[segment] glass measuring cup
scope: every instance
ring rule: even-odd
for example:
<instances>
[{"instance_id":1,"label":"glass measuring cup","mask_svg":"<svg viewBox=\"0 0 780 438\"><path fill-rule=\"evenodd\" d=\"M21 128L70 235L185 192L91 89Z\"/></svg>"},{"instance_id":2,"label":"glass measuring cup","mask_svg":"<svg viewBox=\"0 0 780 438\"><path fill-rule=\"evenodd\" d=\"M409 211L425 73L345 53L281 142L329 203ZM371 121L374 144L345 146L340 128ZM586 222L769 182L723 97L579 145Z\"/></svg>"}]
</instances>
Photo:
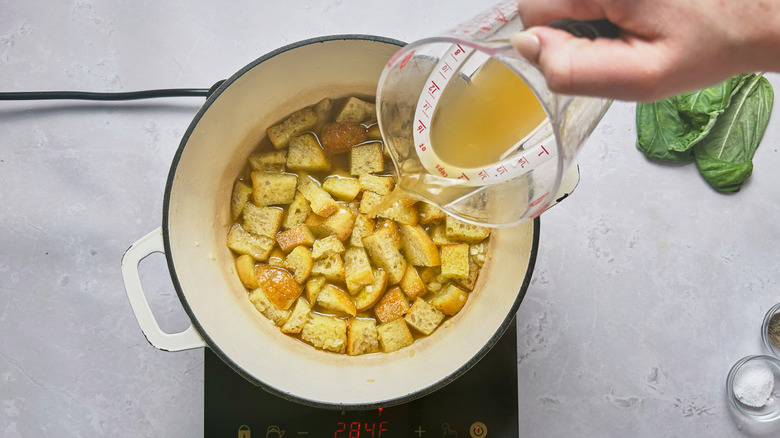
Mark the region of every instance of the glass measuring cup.
<instances>
[{"instance_id":1,"label":"glass measuring cup","mask_svg":"<svg viewBox=\"0 0 780 438\"><path fill-rule=\"evenodd\" d=\"M509 37L523 28L513 0L498 5L439 36L422 39L403 48L392 57L381 75L377 93L378 120L385 143L394 161L399 176L397 185L409 196L433 203L449 213L468 222L494 227L514 225L536 217L552 205L564 175L574 161L578 152L612 102L606 99L556 94L549 90L540 71L512 48ZM436 144L437 117L454 106L468 105L456 94L480 84L486 91L476 89L479 114L474 113L474 120L489 114L503 115L504 108L518 108L516 97L524 92L516 83L518 77L530 98L529 104L541 106L529 129L518 131L508 144L498 146L500 156L478 144L467 154L456 141ZM603 35L610 28L602 28L600 23L566 20L554 24L577 35L592 38ZM492 127L489 117L480 129L491 136L510 125ZM466 122L452 128L451 139L471 129L467 116ZM511 78L499 72L508 68ZM529 120L518 118L518 124Z\"/></svg>"}]
</instances>

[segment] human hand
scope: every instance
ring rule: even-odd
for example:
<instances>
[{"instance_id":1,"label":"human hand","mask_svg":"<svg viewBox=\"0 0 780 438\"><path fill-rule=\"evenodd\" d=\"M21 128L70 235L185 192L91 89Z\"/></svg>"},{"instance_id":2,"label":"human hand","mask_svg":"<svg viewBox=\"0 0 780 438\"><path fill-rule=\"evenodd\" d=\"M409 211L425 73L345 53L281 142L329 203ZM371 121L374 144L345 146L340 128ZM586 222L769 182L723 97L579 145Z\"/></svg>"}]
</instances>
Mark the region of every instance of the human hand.
<instances>
[{"instance_id":1,"label":"human hand","mask_svg":"<svg viewBox=\"0 0 780 438\"><path fill-rule=\"evenodd\" d=\"M619 99L652 101L681 92L710 86L736 74L754 71L780 71L780 0L766 0L762 2L743 2L716 0L518 0L518 12L527 30L512 37L512 45L525 57L539 66L551 90L562 93L602 96ZM620 36L615 39L599 38L592 40L577 38L564 31L544 26L561 18L581 20L607 19L621 28Z\"/></svg>"}]
</instances>

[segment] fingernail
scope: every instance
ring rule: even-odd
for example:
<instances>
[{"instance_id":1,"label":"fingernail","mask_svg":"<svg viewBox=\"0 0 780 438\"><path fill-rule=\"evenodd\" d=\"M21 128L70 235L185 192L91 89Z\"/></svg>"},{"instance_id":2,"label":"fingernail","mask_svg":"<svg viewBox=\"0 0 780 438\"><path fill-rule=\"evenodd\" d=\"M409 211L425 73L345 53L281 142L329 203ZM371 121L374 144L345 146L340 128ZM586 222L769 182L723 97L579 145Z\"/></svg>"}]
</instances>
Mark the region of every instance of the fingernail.
<instances>
[{"instance_id":1,"label":"fingernail","mask_svg":"<svg viewBox=\"0 0 780 438\"><path fill-rule=\"evenodd\" d=\"M533 33L526 31L522 31L511 36L510 41L513 47L524 57L529 61L537 64L541 48L541 44L539 38Z\"/></svg>"}]
</instances>

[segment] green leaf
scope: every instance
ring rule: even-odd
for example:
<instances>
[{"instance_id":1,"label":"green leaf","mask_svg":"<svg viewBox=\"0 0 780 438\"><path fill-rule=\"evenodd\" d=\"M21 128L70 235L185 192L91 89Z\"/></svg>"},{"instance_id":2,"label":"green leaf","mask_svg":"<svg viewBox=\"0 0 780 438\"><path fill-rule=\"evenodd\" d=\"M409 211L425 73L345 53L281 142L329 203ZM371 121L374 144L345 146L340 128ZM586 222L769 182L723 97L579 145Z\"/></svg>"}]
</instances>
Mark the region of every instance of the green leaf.
<instances>
[{"instance_id":1,"label":"green leaf","mask_svg":"<svg viewBox=\"0 0 780 438\"><path fill-rule=\"evenodd\" d=\"M711 186L720 191L737 191L752 172L752 159L768 124L774 97L771 85L762 75L751 75L732 98L730 104L719 118L707 136L694 149L694 156L698 169Z\"/></svg>"},{"instance_id":2,"label":"green leaf","mask_svg":"<svg viewBox=\"0 0 780 438\"><path fill-rule=\"evenodd\" d=\"M689 162L693 160L692 151L676 152L673 146L685 133L686 127L671 98L651 103L638 103L636 111L637 139L637 147L649 158L657 160L677 162Z\"/></svg>"}]
</instances>

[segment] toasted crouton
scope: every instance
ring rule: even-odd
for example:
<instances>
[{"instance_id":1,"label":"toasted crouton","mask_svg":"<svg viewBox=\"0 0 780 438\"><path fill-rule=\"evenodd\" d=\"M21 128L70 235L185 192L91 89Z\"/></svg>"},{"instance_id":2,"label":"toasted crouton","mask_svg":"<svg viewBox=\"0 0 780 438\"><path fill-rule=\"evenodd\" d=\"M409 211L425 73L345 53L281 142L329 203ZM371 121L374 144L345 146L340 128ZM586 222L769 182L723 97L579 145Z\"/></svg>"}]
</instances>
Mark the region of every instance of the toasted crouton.
<instances>
[{"instance_id":1,"label":"toasted crouton","mask_svg":"<svg viewBox=\"0 0 780 438\"><path fill-rule=\"evenodd\" d=\"M400 318L377 326L377 331L382 349L386 353L391 353L412 344L414 340L410 332L404 319Z\"/></svg>"},{"instance_id":2,"label":"toasted crouton","mask_svg":"<svg viewBox=\"0 0 780 438\"><path fill-rule=\"evenodd\" d=\"M327 280L335 282L341 282L345 280L345 267L342 259L339 254L333 254L321 260L315 260L311 273L316 274L323 275Z\"/></svg>"},{"instance_id":3,"label":"toasted crouton","mask_svg":"<svg viewBox=\"0 0 780 438\"><path fill-rule=\"evenodd\" d=\"M287 150L274 150L272 151L264 152L257 154L250 155L248 159L250 166L253 171L259 171L280 172L285 170L285 166L287 159Z\"/></svg>"},{"instance_id":4,"label":"toasted crouton","mask_svg":"<svg viewBox=\"0 0 780 438\"><path fill-rule=\"evenodd\" d=\"M403 291L412 301L426 292L426 287L417 270L414 266L408 265L404 275L399 285Z\"/></svg>"},{"instance_id":5,"label":"toasted crouton","mask_svg":"<svg viewBox=\"0 0 780 438\"><path fill-rule=\"evenodd\" d=\"M313 131L318 132L330 116L333 105L333 101L329 98L324 98L312 107L318 118L318 121Z\"/></svg>"},{"instance_id":6,"label":"toasted crouton","mask_svg":"<svg viewBox=\"0 0 780 438\"><path fill-rule=\"evenodd\" d=\"M322 288L326 282L326 278L322 275L312 275L307 279L305 287L307 298L310 303L316 303L316 298Z\"/></svg>"},{"instance_id":7,"label":"toasted crouton","mask_svg":"<svg viewBox=\"0 0 780 438\"><path fill-rule=\"evenodd\" d=\"M341 205L330 217L324 218L318 215L311 215L306 219L305 223L311 229L315 236L321 238L331 235L335 235L339 240L344 241L350 236L355 221L356 215L345 206Z\"/></svg>"},{"instance_id":8,"label":"toasted crouton","mask_svg":"<svg viewBox=\"0 0 780 438\"><path fill-rule=\"evenodd\" d=\"M363 191L360 201L359 208L359 213L366 215L372 214L374 217L376 212L374 211L375 207L379 205L383 201L384 197L378 194L371 191Z\"/></svg>"},{"instance_id":9,"label":"toasted crouton","mask_svg":"<svg viewBox=\"0 0 780 438\"><path fill-rule=\"evenodd\" d=\"M359 311L367 309L375 304L385 292L387 285L387 275L383 269L374 269L373 272L375 280L372 284L364 287L358 292L355 298L356 309Z\"/></svg>"},{"instance_id":10,"label":"toasted crouton","mask_svg":"<svg viewBox=\"0 0 780 438\"><path fill-rule=\"evenodd\" d=\"M269 127L266 132L275 149L280 149L285 148L293 137L310 130L315 126L318 120L317 114L312 109L308 107L295 112L282 122L276 125Z\"/></svg>"},{"instance_id":11,"label":"toasted crouton","mask_svg":"<svg viewBox=\"0 0 780 438\"><path fill-rule=\"evenodd\" d=\"M267 260L268 265L281 268L284 267L284 262L286 255L280 248L274 247L269 256ZM254 276L254 270L253 273Z\"/></svg>"},{"instance_id":12,"label":"toasted crouton","mask_svg":"<svg viewBox=\"0 0 780 438\"><path fill-rule=\"evenodd\" d=\"M348 202L353 200L359 194L361 187L359 180L355 178L349 178L338 176L328 176L323 183L322 188L332 195L335 199Z\"/></svg>"},{"instance_id":13,"label":"toasted crouton","mask_svg":"<svg viewBox=\"0 0 780 438\"><path fill-rule=\"evenodd\" d=\"M252 290L258 288L257 280L255 276L255 261L253 257L248 255L242 255L237 257L235 262L237 275L242 284L248 289Z\"/></svg>"},{"instance_id":14,"label":"toasted crouton","mask_svg":"<svg viewBox=\"0 0 780 438\"><path fill-rule=\"evenodd\" d=\"M286 164L287 168L294 171L302 170L307 171L321 171L330 170L330 163L327 158L326 154L313 134L309 133L305 133L292 138L289 143Z\"/></svg>"},{"instance_id":15,"label":"toasted crouton","mask_svg":"<svg viewBox=\"0 0 780 438\"><path fill-rule=\"evenodd\" d=\"M303 297L297 299L295 304L289 317L280 330L285 333L300 333L301 329L308 319L311 307Z\"/></svg>"},{"instance_id":16,"label":"toasted crouton","mask_svg":"<svg viewBox=\"0 0 780 438\"><path fill-rule=\"evenodd\" d=\"M263 261L267 259L274 245L274 241L271 237L257 235L246 231L240 224L236 223L229 230L227 238L227 246L232 250L239 254L246 254L251 256L258 261Z\"/></svg>"},{"instance_id":17,"label":"toasted crouton","mask_svg":"<svg viewBox=\"0 0 780 438\"><path fill-rule=\"evenodd\" d=\"M373 231L375 224L374 220L369 218L363 214L358 214L354 223L353 229L350 237L349 244L358 247L363 247L362 239Z\"/></svg>"},{"instance_id":18,"label":"toasted crouton","mask_svg":"<svg viewBox=\"0 0 780 438\"><path fill-rule=\"evenodd\" d=\"M348 319L348 335L347 354L352 356L356 355L372 353L378 352L380 348L378 334L376 328L376 321L371 318L353 318Z\"/></svg>"},{"instance_id":19,"label":"toasted crouton","mask_svg":"<svg viewBox=\"0 0 780 438\"><path fill-rule=\"evenodd\" d=\"M353 147L350 151L350 174L357 176L368 173L378 173L384 171L384 158L382 154L382 147L380 142L370 142Z\"/></svg>"},{"instance_id":20,"label":"toasted crouton","mask_svg":"<svg viewBox=\"0 0 780 438\"><path fill-rule=\"evenodd\" d=\"M288 254L284 262L284 267L292 273L295 280L298 284L303 284L310 274L313 267L313 261L311 251L305 246L297 246Z\"/></svg>"},{"instance_id":21,"label":"toasted crouton","mask_svg":"<svg viewBox=\"0 0 780 438\"><path fill-rule=\"evenodd\" d=\"M438 291L433 293L433 296L430 300L430 304L435 307L443 313L450 316L457 314L464 306L468 298L468 293L451 284L447 284L446 286Z\"/></svg>"},{"instance_id":22,"label":"toasted crouton","mask_svg":"<svg viewBox=\"0 0 780 438\"><path fill-rule=\"evenodd\" d=\"M480 268L478 264L473 260L473 256L471 256L468 261L469 267L469 272L467 278L457 279L454 280L456 284L461 287L470 291L474 289L479 271Z\"/></svg>"},{"instance_id":23,"label":"toasted crouton","mask_svg":"<svg viewBox=\"0 0 780 438\"><path fill-rule=\"evenodd\" d=\"M245 205L249 200L252 194L252 187L238 180L234 184L234 186L231 198L231 216L234 221L238 219Z\"/></svg>"},{"instance_id":24,"label":"toasted crouton","mask_svg":"<svg viewBox=\"0 0 780 438\"><path fill-rule=\"evenodd\" d=\"M437 207L429 203L425 202L419 202L416 206L419 216L419 224L426 225L437 224L446 218L446 213Z\"/></svg>"},{"instance_id":25,"label":"toasted crouton","mask_svg":"<svg viewBox=\"0 0 780 438\"><path fill-rule=\"evenodd\" d=\"M290 204L293 200L295 195L298 177L294 174L278 173L255 171L250 174L251 175L253 191L252 198L255 205L260 206Z\"/></svg>"},{"instance_id":26,"label":"toasted crouton","mask_svg":"<svg viewBox=\"0 0 780 438\"><path fill-rule=\"evenodd\" d=\"M446 229L446 236L450 239L467 243L478 243L488 237L490 233L490 229L485 227L478 226L461 221L451 216L447 216L445 221Z\"/></svg>"},{"instance_id":27,"label":"toasted crouton","mask_svg":"<svg viewBox=\"0 0 780 438\"><path fill-rule=\"evenodd\" d=\"M367 139L372 140L382 140L382 137L380 129L378 124L373 124L375 125L370 126L367 131Z\"/></svg>"},{"instance_id":28,"label":"toasted crouton","mask_svg":"<svg viewBox=\"0 0 780 438\"><path fill-rule=\"evenodd\" d=\"M328 192L321 188L317 181L304 172L300 172L298 178L298 189L309 202L312 210L315 214L323 217L327 217L338 211L338 205Z\"/></svg>"},{"instance_id":29,"label":"toasted crouton","mask_svg":"<svg viewBox=\"0 0 780 438\"><path fill-rule=\"evenodd\" d=\"M301 331L301 339L319 348L340 353L344 353L346 349L347 339L347 322L337 317L322 315L314 312L310 312L308 318Z\"/></svg>"},{"instance_id":30,"label":"toasted crouton","mask_svg":"<svg viewBox=\"0 0 780 438\"><path fill-rule=\"evenodd\" d=\"M466 244L455 244L453 245L443 245L441 248L441 272L444 277L456 279L463 279L468 277L469 273L469 246Z\"/></svg>"},{"instance_id":31,"label":"toasted crouton","mask_svg":"<svg viewBox=\"0 0 780 438\"><path fill-rule=\"evenodd\" d=\"M359 182L360 186L363 190L367 190L383 196L390 194L394 187L394 180L392 176L381 176L364 173L364 174L359 175Z\"/></svg>"},{"instance_id":32,"label":"toasted crouton","mask_svg":"<svg viewBox=\"0 0 780 438\"><path fill-rule=\"evenodd\" d=\"M438 246L450 244L455 244L460 243L446 236L446 227L444 223L440 223L429 227L430 236L433 242Z\"/></svg>"},{"instance_id":33,"label":"toasted crouton","mask_svg":"<svg viewBox=\"0 0 780 438\"><path fill-rule=\"evenodd\" d=\"M418 225L418 214L413 205L414 201L409 199L404 198L393 203L390 207L378 212L377 216L394 220L402 224L411 225Z\"/></svg>"},{"instance_id":34,"label":"toasted crouton","mask_svg":"<svg viewBox=\"0 0 780 438\"><path fill-rule=\"evenodd\" d=\"M259 288L249 293L248 298L259 312L271 321L275 326L282 326L288 319L290 315L290 311L280 309L271 302L266 294L262 289Z\"/></svg>"},{"instance_id":35,"label":"toasted crouton","mask_svg":"<svg viewBox=\"0 0 780 438\"><path fill-rule=\"evenodd\" d=\"M403 317L408 311L410 307L409 303L401 289L398 287L394 287L385 293L374 306L374 311L378 320L384 323Z\"/></svg>"},{"instance_id":36,"label":"toasted crouton","mask_svg":"<svg viewBox=\"0 0 780 438\"><path fill-rule=\"evenodd\" d=\"M279 309L287 310L300 295L303 290L302 286L297 283L290 272L285 269L278 268L263 264L258 264L255 268L255 272L259 288L262 289L270 301Z\"/></svg>"},{"instance_id":37,"label":"toasted crouton","mask_svg":"<svg viewBox=\"0 0 780 438\"><path fill-rule=\"evenodd\" d=\"M276 239L281 250L285 252L289 252L294 248L300 245L312 246L315 242L315 237L309 228L305 225L299 225L295 227L276 234Z\"/></svg>"},{"instance_id":38,"label":"toasted crouton","mask_svg":"<svg viewBox=\"0 0 780 438\"><path fill-rule=\"evenodd\" d=\"M365 141L367 135L365 126L360 125L356 123L347 122L337 123L330 123L324 126L321 131L320 136L323 148L330 154L337 154L349 151L352 147Z\"/></svg>"},{"instance_id":39,"label":"toasted crouton","mask_svg":"<svg viewBox=\"0 0 780 438\"><path fill-rule=\"evenodd\" d=\"M285 211L282 223L283 228L289 229L304 223L305 220L311 212L309 201L299 192L297 190L292 202Z\"/></svg>"},{"instance_id":40,"label":"toasted crouton","mask_svg":"<svg viewBox=\"0 0 780 438\"><path fill-rule=\"evenodd\" d=\"M345 250L343 243L334 234L315 241L312 250L312 255L315 260L319 260L334 254L343 254Z\"/></svg>"},{"instance_id":41,"label":"toasted crouton","mask_svg":"<svg viewBox=\"0 0 780 438\"><path fill-rule=\"evenodd\" d=\"M275 238L281 224L282 217L284 213L282 209L274 207L259 207L251 203L247 203L244 208L243 215L243 225L246 230L255 234L271 238Z\"/></svg>"},{"instance_id":42,"label":"toasted crouton","mask_svg":"<svg viewBox=\"0 0 780 438\"><path fill-rule=\"evenodd\" d=\"M352 316L356 316L356 308L351 296L345 291L331 284L326 283L322 288L317 296L316 304L326 309L341 313L345 313Z\"/></svg>"},{"instance_id":43,"label":"toasted crouton","mask_svg":"<svg viewBox=\"0 0 780 438\"><path fill-rule=\"evenodd\" d=\"M397 247L393 239L392 231L388 228L380 228L362 239L365 247L374 265L383 269L387 272L390 284L397 284L402 278L406 268L407 262Z\"/></svg>"},{"instance_id":44,"label":"toasted crouton","mask_svg":"<svg viewBox=\"0 0 780 438\"><path fill-rule=\"evenodd\" d=\"M424 229L420 225L414 226L400 224L400 231L402 249L409 263L415 266L437 266L441 264L440 256L438 248Z\"/></svg>"},{"instance_id":45,"label":"toasted crouton","mask_svg":"<svg viewBox=\"0 0 780 438\"><path fill-rule=\"evenodd\" d=\"M407 324L421 333L425 335L430 335L439 325L443 320L445 315L440 311L421 298L417 298L414 302L406 316L404 318Z\"/></svg>"},{"instance_id":46,"label":"toasted crouton","mask_svg":"<svg viewBox=\"0 0 780 438\"><path fill-rule=\"evenodd\" d=\"M360 123L364 121L369 122L376 120L376 107L374 103L367 102L355 97L349 97L334 119L339 123L343 122Z\"/></svg>"},{"instance_id":47,"label":"toasted crouton","mask_svg":"<svg viewBox=\"0 0 780 438\"><path fill-rule=\"evenodd\" d=\"M402 242L401 237L400 228L398 223L391 219L383 218L378 218L376 221L376 226L375 230L386 228L386 229L390 230L391 235L396 248L401 249L402 247Z\"/></svg>"},{"instance_id":48,"label":"toasted crouton","mask_svg":"<svg viewBox=\"0 0 780 438\"><path fill-rule=\"evenodd\" d=\"M365 286L373 284L374 280L373 272L368 257L364 248L356 247L351 247L346 250L344 255L346 282L347 287L350 293L356 294Z\"/></svg>"}]
</instances>

